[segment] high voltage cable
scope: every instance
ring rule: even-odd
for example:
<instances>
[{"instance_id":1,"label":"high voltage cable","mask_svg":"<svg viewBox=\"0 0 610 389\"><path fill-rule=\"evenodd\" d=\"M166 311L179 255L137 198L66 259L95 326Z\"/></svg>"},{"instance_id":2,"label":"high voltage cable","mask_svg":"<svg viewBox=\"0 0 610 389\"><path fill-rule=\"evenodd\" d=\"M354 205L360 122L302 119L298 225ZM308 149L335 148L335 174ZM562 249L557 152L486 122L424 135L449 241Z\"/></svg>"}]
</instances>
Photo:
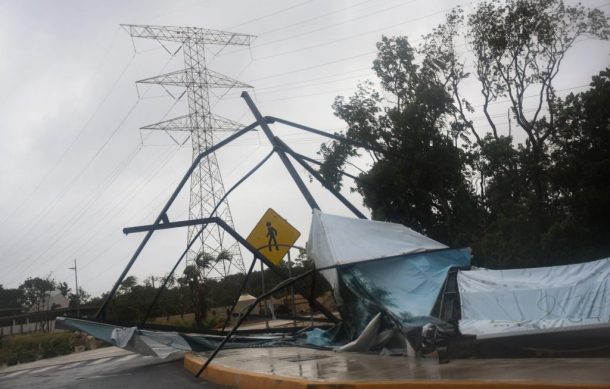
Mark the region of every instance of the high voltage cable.
<instances>
[{"instance_id":1,"label":"high voltage cable","mask_svg":"<svg viewBox=\"0 0 610 389\"><path fill-rule=\"evenodd\" d=\"M126 159L128 163L124 163L122 167L118 172L116 176L112 179L110 183L103 186L105 187L104 192L98 193L94 201L89 203L91 205L106 192L118 177L122 174L142 148L143 145L138 145L132 152L132 157ZM70 220L73 220L81 215L90 208L89 205L82 207L80 213L76 216ZM165 114L162 119L163 120L171 111L175 106L178 101L177 99L170 108ZM164 164L163 162L158 166L163 168ZM152 172L155 168L147 170ZM91 199L95 194L95 193L90 196ZM179 149L178 148L172 156L176 153ZM45 253L49 250L45 250L44 254ZM61 251L65 251L65 247L64 249Z\"/></svg>"},{"instance_id":2,"label":"high voltage cable","mask_svg":"<svg viewBox=\"0 0 610 389\"><path fill-rule=\"evenodd\" d=\"M89 251L93 249L92 247L86 250L84 250L89 242L98 235L99 227L104 225L103 221L112 219L117 215L122 214L124 210L128 207L141 190L147 186L158 174L178 153L181 149L180 147L176 147L175 151L170 149L162 159L160 165L151 165L140 181L132 188L125 191L131 194L131 196L127 198L123 198L119 203L113 205L104 217L97 221L98 228L89 231L80 238L88 237L88 239L83 242L79 241L80 245L76 249L72 249L73 253L69 257L71 258L77 253L84 251ZM143 205L135 212L136 214L147 208L152 201ZM99 209L96 213L100 212L104 209ZM98 242L98 244L105 244L105 242ZM60 256L58 252L56 257Z\"/></svg>"},{"instance_id":3,"label":"high voltage cable","mask_svg":"<svg viewBox=\"0 0 610 389\"><path fill-rule=\"evenodd\" d=\"M44 212L39 215L37 219L33 219L25 228L29 228L30 226L38 224L44 217L46 217L55 206L71 188L71 187L84 173L91 165L114 136L122 125L133 111L139 102L139 99L132 106L123 118L120 123L102 145L79 172L64 188L46 208ZM12 247L15 247L21 240L23 236L16 239Z\"/></svg>"},{"instance_id":4,"label":"high voltage cable","mask_svg":"<svg viewBox=\"0 0 610 389\"><path fill-rule=\"evenodd\" d=\"M316 81L330 78L334 80L340 80L343 78L336 78L339 77L345 77L345 75L351 73L360 72L364 70L372 71L372 66L366 66L368 67L359 68L348 71L344 71L339 73L335 73L330 75L306 79L298 82L290 83L282 83L269 86L265 87L257 87L256 90L259 91L265 91L271 89L279 89L285 87L289 87L285 89L290 89L290 86L296 86L304 84L307 86L312 82L310 81ZM350 76L355 78L360 76ZM266 91L262 93L267 93Z\"/></svg>"},{"instance_id":5,"label":"high voltage cable","mask_svg":"<svg viewBox=\"0 0 610 389\"><path fill-rule=\"evenodd\" d=\"M38 223L49 211L51 207L55 204L70 190L72 185L78 181L97 158L100 154L105 148L121 127L130 115L135 109L139 102L139 99L132 106L127 113L113 131L110 135L98 149L96 152L73 179L65 186L63 190L56 198L43 214L37 219L35 223Z\"/></svg>"},{"instance_id":6,"label":"high voltage cable","mask_svg":"<svg viewBox=\"0 0 610 389\"><path fill-rule=\"evenodd\" d=\"M107 249L101 252L96 256L91 256L89 260L84 264L82 268L85 269L93 263L103 255L111 248L117 245L119 242L124 241L124 237L121 236L109 244L105 244L106 248ZM96 279L99 274L104 274L113 269L113 267L108 265L113 265L123 260L123 256L119 256L116 261L107 262L106 265L105 270L101 272L96 272ZM163 196L168 194L161 192L147 204L141 208L141 210L148 208L150 204L156 201ZM145 217L142 218L142 220L149 220L152 215L157 212L159 207L153 207L152 211L148 212ZM175 186L180 181L181 177L180 177L172 183L175 185L168 185L171 187ZM157 204L157 205L161 206L165 200L163 199L161 203ZM93 277L87 279L90 281ZM108 237L111 234L107 234Z\"/></svg>"},{"instance_id":7,"label":"high voltage cable","mask_svg":"<svg viewBox=\"0 0 610 389\"><path fill-rule=\"evenodd\" d=\"M357 20L369 17L373 15L381 13L400 7L413 3L418 0L409 0L409 1L379 10L375 12L370 13L350 19L325 26L309 31L297 34L272 41L259 44L252 45L252 48L263 47L275 43L281 42L299 37L320 31L326 29L335 27L344 24ZM221 56L242 52L244 50L234 50L234 51L222 54ZM357 4L350 7L347 7L341 10L348 9L365 2L357 3ZM288 27L294 27L292 25ZM288 28L286 27L281 29Z\"/></svg>"},{"instance_id":8,"label":"high voltage cable","mask_svg":"<svg viewBox=\"0 0 610 389\"><path fill-rule=\"evenodd\" d=\"M110 181L103 185L100 185L105 189L102 191L94 194L90 198L89 203L82 207L79 213L73 216L71 220L75 220L77 223L86 212L91 210L92 206L107 193L110 188L122 174L126 169L126 168L133 160L138 155L140 150L136 148L135 152L132 152L125 162L121 162L116 174L112 177ZM73 243L61 249L55 256L56 257L80 241L75 239ZM46 245L45 254L52 246L50 245ZM70 223L66 223L68 227L77 227ZM88 218L91 219L95 213L94 211ZM60 235L60 238L65 230L65 228Z\"/></svg>"},{"instance_id":9,"label":"high voltage cable","mask_svg":"<svg viewBox=\"0 0 610 389\"><path fill-rule=\"evenodd\" d=\"M103 144L89 160L81 170L55 199L52 204L48 205L43 214L38 217L38 219L33 220L24 228L29 228L32 224L36 224L46 216L57 203L67 192L74 183L78 180L97 158L110 141L116 134L134 110L141 100L140 96L130 109ZM162 72L174 56L172 56L161 70ZM11 247L15 247L17 243L21 240L20 236ZM150 90L150 86L145 92L144 95Z\"/></svg>"},{"instance_id":10,"label":"high voltage cable","mask_svg":"<svg viewBox=\"0 0 610 389\"><path fill-rule=\"evenodd\" d=\"M313 69L347 61L365 56L376 53L378 51L374 50L352 56L341 58L337 60L326 62L321 64L313 65L306 67L272 75L270 76L262 77L248 80L245 82L249 83L262 80L274 78L282 76L296 73Z\"/></svg>"},{"instance_id":11,"label":"high voltage cable","mask_svg":"<svg viewBox=\"0 0 610 389\"><path fill-rule=\"evenodd\" d=\"M290 51L291 52L279 53L256 59L254 60L268 59L283 55L326 45L337 42L342 40L351 39L352 37L371 33L393 28L403 24L429 17L446 11L455 8L454 7L426 15L393 25L357 34L331 42L327 42L316 45ZM336 60L291 71L264 77L257 78L246 81L251 82L260 81L308 70L338 63L360 57L376 53L376 49L375 51L369 51L365 53ZM466 3L460 4L457 6L466 6L472 4L472 1ZM597 7L602 8L610 5L610 3ZM412 44L423 39L418 39L411 42ZM462 44L457 47L466 46L466 44ZM259 45L252 47L258 47Z\"/></svg>"},{"instance_id":12,"label":"high voltage cable","mask_svg":"<svg viewBox=\"0 0 610 389\"><path fill-rule=\"evenodd\" d=\"M35 261L28 265L26 270L30 268L31 268L32 265L38 261L36 259ZM48 211L43 215L42 214L41 218L46 216L47 213L48 215ZM27 260L31 258L31 256L30 256L25 259ZM55 200L58 200L59 197L63 197L61 195ZM57 201L56 202L51 205L52 206L54 206ZM14 245L10 247L12 248L16 246ZM20 237L18 240L19 240L22 238ZM54 244L55 242L56 241L52 242ZM65 190L64 193L62 194L65 194ZM49 210L49 208L46 209ZM17 241L16 245L18 243Z\"/></svg>"},{"instance_id":13,"label":"high voltage cable","mask_svg":"<svg viewBox=\"0 0 610 389\"><path fill-rule=\"evenodd\" d=\"M280 42L297 38L327 29L332 28L358 20L370 17L371 16L411 4L418 0L410 0L403 3L382 9L375 12L369 13L350 19L333 24L325 26L309 31L302 33L297 34L272 41L253 45L252 48L256 48L261 47ZM406 21L393 26L382 28L385 29L390 28L424 18L435 15L441 12L445 12L452 9L453 7L448 9L424 16Z\"/></svg>"},{"instance_id":14,"label":"high voltage cable","mask_svg":"<svg viewBox=\"0 0 610 389\"><path fill-rule=\"evenodd\" d=\"M556 90L554 91L557 92L572 91L573 90L585 88L591 86L588 84L584 84L576 86L570 87L569 87ZM510 99L506 99L504 100L496 100L489 103L488 105L510 102L512 101ZM523 97L523 99L527 99L532 98L539 97L539 94L531 94L533 95L528 95ZM473 107L483 107L484 105L485 104L480 104Z\"/></svg>"},{"instance_id":15,"label":"high voltage cable","mask_svg":"<svg viewBox=\"0 0 610 389\"><path fill-rule=\"evenodd\" d=\"M51 204L47 207L45 212L39 216L39 218L29 224L28 227L33 224L35 225L39 223L43 218L45 218L71 188L71 187L82 175L90 165L93 160L93 157L90 161L80 172L64 189L54 200ZM137 104L137 102L132 107L128 113L121 122L117 129L119 128L133 110ZM17 247L23 237L23 236L16 239L15 245L10 247ZM108 138L103 147L107 144L110 138ZM31 257L31 256L25 259L24 261L28 261ZM94 158L96 158L99 153L95 154ZM116 132L116 128L113 133L114 135ZM114 175L114 171L110 173ZM36 260L33 261L32 264L36 262Z\"/></svg>"},{"instance_id":16,"label":"high voltage cable","mask_svg":"<svg viewBox=\"0 0 610 389\"><path fill-rule=\"evenodd\" d=\"M260 103L272 102L279 101L295 99L295 98L310 97L323 95L349 91L353 90L357 88L357 86L355 86L351 88L345 88L328 91L315 93L296 95L298 96L292 96L270 99L264 100L260 100Z\"/></svg>"},{"instance_id":17,"label":"high voltage cable","mask_svg":"<svg viewBox=\"0 0 610 389\"><path fill-rule=\"evenodd\" d=\"M355 34L350 35L346 37L309 46L303 47L288 51L284 52L277 53L270 55L262 57L256 58L256 60L266 60L307 50L321 47L352 39L357 37L390 29L394 28L400 25L419 20L442 13L448 10L443 10L432 14L426 15L422 17L412 19L408 21L399 23L388 27L378 28L371 30ZM417 39L409 43L413 44L420 41L423 39Z\"/></svg>"},{"instance_id":18,"label":"high voltage cable","mask_svg":"<svg viewBox=\"0 0 610 389\"><path fill-rule=\"evenodd\" d=\"M112 217L122 211L128 204L125 204L125 206L116 211L113 215L112 213L107 214L104 220L110 217ZM37 256L34 261L27 266L26 269L20 271L24 272L28 270L37 262L39 258ZM157 166L153 165L149 165L151 166L146 166L148 167L147 172L149 172L153 173ZM44 251L45 254L58 240L57 238L55 241L51 242L48 249ZM80 215L88 209L84 208L83 208L80 210L80 214L77 215L72 218L73 219L76 217L80 217ZM55 258L62 252L66 250L66 248L54 255L54 259ZM139 182L135 185L141 184L141 182ZM68 228L71 227L69 226L71 225L67 224ZM73 255L69 257L72 259ZM10 281L13 283L14 279ZM170 155L170 157L172 156L174 155ZM27 258L31 258L31 256ZM67 261L62 261L65 262Z\"/></svg>"},{"instance_id":19,"label":"high voltage cable","mask_svg":"<svg viewBox=\"0 0 610 389\"><path fill-rule=\"evenodd\" d=\"M90 238L75 250L76 254L84 251L88 253L96 251L99 248L108 246L108 242L101 240L85 250L85 248L91 239L95 238L97 233L97 230L92 232ZM109 214L109 218L114 218L118 214L122 213L131 203L135 195L131 195L133 196L127 200L121 205L116 208L113 213ZM150 204L154 202L165 193L161 192L158 196L154 198L146 204L141 206L134 214L139 214L146 210ZM83 266L83 268L94 262L97 257L93 257L88 255L88 259ZM145 183L141 183L140 187L146 187L152 178L149 178ZM114 234L114 232L110 232L103 237L109 237ZM115 240L120 241L125 238L121 236ZM169 155L169 160L170 160L177 154ZM103 251L98 257L102 255Z\"/></svg>"},{"instance_id":20,"label":"high voltage cable","mask_svg":"<svg viewBox=\"0 0 610 389\"><path fill-rule=\"evenodd\" d=\"M318 92L309 94L301 94L290 96L286 96L278 98L268 99L264 99L260 101L261 103L266 102L280 101L284 100L293 99L301 97L308 97L329 94L342 92L346 92L354 90L358 86L352 86L354 87L349 87L327 91ZM580 85L556 90L556 92L560 92L577 89L584 88L590 85L587 84ZM488 105L493 105L508 102L510 102L509 98L504 100L498 100L490 102ZM288 90L292 88L286 88L284 89L278 89L273 91L267 92L260 92L261 95L269 94L273 94L279 91ZM531 94L533 95L524 96L524 99L539 97L539 94ZM329 82L325 83L313 84L315 85L323 85L328 84L333 82ZM485 104L473 105L478 108L483 106ZM359 78L357 77L350 77L345 79L354 78Z\"/></svg>"},{"instance_id":21,"label":"high voltage cable","mask_svg":"<svg viewBox=\"0 0 610 389\"><path fill-rule=\"evenodd\" d=\"M126 169L140 151L144 144L142 143L135 148L131 155L127 158L127 162L122 164L123 165L116 176L112 180L109 184L103 186L105 187L103 192L99 193L95 201L103 195L111 186L114 182ZM171 107L166 112L163 116L162 120L170 113L175 106L179 100L175 100ZM90 208L89 206L83 206L81 214L86 210ZM147 139L150 134L143 139L143 141ZM160 166L164 166L163 162ZM92 216L96 214L93 212ZM62 252L66 250L65 247ZM56 256L60 254L58 253Z\"/></svg>"},{"instance_id":22,"label":"high voltage cable","mask_svg":"<svg viewBox=\"0 0 610 389\"><path fill-rule=\"evenodd\" d=\"M323 85L326 85L343 81L356 79L368 76L374 76L374 73L369 72L361 74L355 76L351 76L339 78L334 78L330 81L326 81L315 83L306 82L291 84L293 86L283 87L278 87L278 86L271 88L257 88L258 93L262 95L268 94L275 93L279 91L292 90L296 86L300 88L306 88Z\"/></svg>"},{"instance_id":23,"label":"high voltage cable","mask_svg":"<svg viewBox=\"0 0 610 389\"><path fill-rule=\"evenodd\" d=\"M252 79L245 81L251 83L257 81L278 77L285 75L292 74L308 70L342 62L365 56L377 53L377 50L367 51L367 52L352 56L342 58L332 61L327 62L320 64L310 66L303 68L290 71L269 76ZM444 11L439 11L408 20L391 26L387 26L379 29L371 30L365 33L371 33L393 28L397 26L412 22L418 20L433 16L448 10L442 10ZM271 58L283 54L279 53L271 56L265 57L265 59ZM467 5L473 2L469 2L461 5ZM317 46L325 45L327 43L323 43ZM360 35L362 34L354 34L354 36ZM351 37L341 39L349 39ZM421 39L415 41L420 41ZM449 10L453 8L449 8Z\"/></svg>"},{"instance_id":24,"label":"high voltage cable","mask_svg":"<svg viewBox=\"0 0 610 389\"><path fill-rule=\"evenodd\" d=\"M92 193L86 200L87 204L79 209L69 220L64 220L63 226L55 230L53 235L45 239L47 241L44 250L37 250L21 261L25 262L32 261L20 272L25 272L31 268L35 264L36 264L41 257L46 255L60 240L65 232L73 226L73 222L77 221L87 210L87 207L96 201L99 197L105 193L105 191ZM121 171L120 166L112 172L111 176L107 177L105 181L100 184L97 188L108 188L120 174ZM134 157L138 152L131 154L128 159Z\"/></svg>"},{"instance_id":25,"label":"high voltage cable","mask_svg":"<svg viewBox=\"0 0 610 389\"><path fill-rule=\"evenodd\" d=\"M239 24L226 27L223 27L222 30L227 30L242 26L248 24L276 15L292 10L310 3L314 0L308 0L303 2L281 9L277 11L248 20L243 22Z\"/></svg>"},{"instance_id":26,"label":"high voltage cable","mask_svg":"<svg viewBox=\"0 0 610 389\"><path fill-rule=\"evenodd\" d=\"M24 197L20 204L6 217L3 219L2 223L4 223L17 212L21 209L24 204L32 197L55 171L80 138L86 129L97 115L101 108L112 93L125 73L133 62L135 55L134 55L120 73L116 80L114 81L109 90L104 96L92 114L77 133L77 135L70 144L64 151L52 168L47 171L43 176L42 180L38 183L34 189L28 196Z\"/></svg>"},{"instance_id":27,"label":"high voltage cable","mask_svg":"<svg viewBox=\"0 0 610 389\"><path fill-rule=\"evenodd\" d=\"M282 27L264 31L257 34L259 37L275 32L287 29L295 28L293 27L300 25L305 24L311 21L318 21L322 18L324 18L337 13L341 12L345 10L354 8L361 5L373 1L371 0L365 0L358 3L333 11L314 17L295 23L293 23L287 26Z\"/></svg>"},{"instance_id":28,"label":"high voltage cable","mask_svg":"<svg viewBox=\"0 0 610 389\"><path fill-rule=\"evenodd\" d=\"M496 101L489 104L497 104L503 101ZM295 71L292 72L284 73L281 75L288 74L296 72ZM318 67L321 65L316 65L318 66L314 66L306 69ZM300 96L293 96L295 97L291 97L291 98L295 98ZM329 92L324 92L327 93L334 93L331 91ZM330 63L336 63L336 61L334 61ZM303 69L299 70L296 71L303 71ZM269 101L275 101L273 100L266 100ZM279 53L279 55L282 55L282 53ZM271 78L269 77L264 77L267 78ZM270 93L274 93L272 92L267 92ZM350 59L352 58L354 57L350 57ZM564 89L562 90L567 90L565 89ZM507 100L505 101L510 101L508 100ZM480 120L478 119L477 119L475 120ZM504 115L503 113L502 116ZM305 49L307 49L306 47ZM305 96L307 96L306 94ZM485 119L484 117L483 119Z\"/></svg>"}]
</instances>

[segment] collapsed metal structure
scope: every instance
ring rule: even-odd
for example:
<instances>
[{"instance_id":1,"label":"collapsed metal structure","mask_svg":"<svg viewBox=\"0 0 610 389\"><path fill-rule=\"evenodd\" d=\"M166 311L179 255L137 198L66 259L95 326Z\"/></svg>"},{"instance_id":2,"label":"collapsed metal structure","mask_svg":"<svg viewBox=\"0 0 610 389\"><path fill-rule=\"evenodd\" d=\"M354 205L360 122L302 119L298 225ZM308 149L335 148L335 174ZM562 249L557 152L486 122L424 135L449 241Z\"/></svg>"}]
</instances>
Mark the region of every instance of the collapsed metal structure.
<instances>
[{"instance_id":1,"label":"collapsed metal structure","mask_svg":"<svg viewBox=\"0 0 610 389\"><path fill-rule=\"evenodd\" d=\"M241 94L257 121L237 131L225 139L202 152L196 157L153 223L149 225L125 228L124 233L146 232L145 236L120 275L96 315L96 319L103 319L108 305L155 231L183 227L200 227L192 238L159 288L154 299L139 325L145 328L152 309L174 273L193 245L210 225L221 229L232 237L253 255L253 260L245 279L234 301L233 309L254 268L255 263L258 259L284 280L280 288L293 284L297 280L302 279L304 275L290 278L285 272L274 265L256 248L251 245L223 219L217 216L217 211L221 203L225 201L229 194L246 180L274 154L278 156L291 177L312 210L320 208L314 197L298 174L291 159L295 161L326 188L358 218L366 219L365 215L361 212L317 172L311 165L319 162L296 152L274 134L268 124L279 123L330 138L350 143L360 147L372 149L369 145L352 141L342 136L326 132L276 117L263 117L246 91ZM182 221L170 221L167 212L196 169L200 161L257 127L261 128L273 148L271 152L266 156L228 190L207 217ZM313 307L321 312L332 322L339 322L335 316L313 298L312 291L300 291ZM240 319L228 335L227 339L235 332L241 323ZM259 300L276 291L277 287L260 297ZM307 275L315 278L316 271L310 271ZM357 178L342 172L347 176Z\"/></svg>"},{"instance_id":2,"label":"collapsed metal structure","mask_svg":"<svg viewBox=\"0 0 610 389\"><path fill-rule=\"evenodd\" d=\"M213 351L196 375L200 375L223 347L269 347L286 345L282 330L239 331L239 327L260 301L306 277L313 277L311 291L301 291L302 295L331 322L340 322L335 316L313 298L316 275L321 274L330 284L336 299L342 298L342 324L355 324L356 331L340 339L339 351L367 351L379 343L402 345L398 350L405 350L407 341L418 354L426 354L436 351L440 362L447 362L449 357L550 356L580 355L605 356L610 348L610 335L605 308L609 308L606 285L610 271L610 259L562 268L508 270L504 275L488 269L471 269L469 249L453 249L399 224L365 220L365 216L327 182L310 164L315 161L295 152L273 133L268 124L277 122L369 149L369 145L353 142L340 136L274 117L263 117L247 93L243 91L242 96L257 120L201 154L199 154L152 225L124 228L125 233L146 232L145 236L97 314L98 325L110 300L155 231L174 228L200 226L199 233L211 225L221 228L254 255L252 265L234 300L233 309L258 260L284 280L254 300L229 331L198 331L194 329L176 328L180 333L151 332L144 329L169 329L147 323L151 310L173 274L186 255L187 247L158 291L143 320L131 328L106 326L104 340L109 339L120 347L137 347L137 340L128 345L123 339L133 339L136 332L149 339L148 350L161 344L181 351ZM226 197L265 163L273 154L277 154L312 210L312 223L307 252L316 265L314 269L293 277L287 275L212 211L208 217L192 220L170 221L167 212L192 173L199 160L257 127L263 131L274 149L225 193ZM533 294L542 294L544 301L554 301L553 291L540 284L540 277L559 279L558 290L576 298L566 302L579 311L565 319L552 317L553 309L534 312L515 320L510 317L500 321L500 326L516 326L521 328L489 331L490 322L497 327L496 311L511 307L496 308L492 302L504 297L513 300L515 308L521 312L521 300L529 308L536 308L536 302L531 303ZM292 161L296 161L358 217L351 218L322 214L315 199L297 173ZM315 330L307 331L305 343L301 342L295 325L291 339L292 345L331 349L341 326L322 333L329 336L324 344L317 343ZM87 325L77 319L63 328L87 331ZM507 273L539 271L535 278ZM471 315L472 307L484 313L477 318ZM186 331L203 333L198 340ZM242 337L264 332L266 337ZM494 280L500 280L503 286L499 287ZM585 297L592 301L584 305ZM521 286L533 284L529 289ZM590 316L592 310L600 311Z\"/></svg>"}]
</instances>

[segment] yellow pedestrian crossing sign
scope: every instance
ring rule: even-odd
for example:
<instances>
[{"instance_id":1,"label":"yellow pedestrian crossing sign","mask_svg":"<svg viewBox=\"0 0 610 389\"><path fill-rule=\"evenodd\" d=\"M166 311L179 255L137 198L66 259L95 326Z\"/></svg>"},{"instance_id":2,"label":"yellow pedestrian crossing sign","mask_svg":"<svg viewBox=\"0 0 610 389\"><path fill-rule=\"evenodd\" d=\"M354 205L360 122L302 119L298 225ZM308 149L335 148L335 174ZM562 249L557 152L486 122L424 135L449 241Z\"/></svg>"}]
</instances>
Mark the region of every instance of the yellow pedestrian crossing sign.
<instances>
[{"instance_id":1,"label":"yellow pedestrian crossing sign","mask_svg":"<svg viewBox=\"0 0 610 389\"><path fill-rule=\"evenodd\" d=\"M269 208L262 217L249 235L247 241L274 264L279 265L282 259L300 236L300 232L295 228L276 212L273 209Z\"/></svg>"}]
</instances>

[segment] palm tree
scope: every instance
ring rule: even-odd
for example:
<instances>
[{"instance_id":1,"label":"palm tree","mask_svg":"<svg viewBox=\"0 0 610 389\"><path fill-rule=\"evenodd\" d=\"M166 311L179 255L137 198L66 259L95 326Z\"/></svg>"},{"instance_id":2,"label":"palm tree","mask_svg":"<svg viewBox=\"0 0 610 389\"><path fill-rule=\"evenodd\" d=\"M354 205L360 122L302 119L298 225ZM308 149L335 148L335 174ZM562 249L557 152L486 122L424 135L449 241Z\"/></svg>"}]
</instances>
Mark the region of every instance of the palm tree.
<instances>
[{"instance_id":1,"label":"palm tree","mask_svg":"<svg viewBox=\"0 0 610 389\"><path fill-rule=\"evenodd\" d=\"M195 321L198 326L202 326L207 314L208 306L208 302L206 299L206 280L204 276L205 272L220 262L232 259L232 254L226 250L222 250L215 257L212 253L200 252L194 260L194 264L186 266L183 275L183 282L188 285L191 291L191 296L194 305Z\"/></svg>"},{"instance_id":2,"label":"palm tree","mask_svg":"<svg viewBox=\"0 0 610 389\"><path fill-rule=\"evenodd\" d=\"M133 287L137 285L137 278L134 276L127 276L121 283L119 288L119 292L122 293L126 293L130 291Z\"/></svg>"}]
</instances>

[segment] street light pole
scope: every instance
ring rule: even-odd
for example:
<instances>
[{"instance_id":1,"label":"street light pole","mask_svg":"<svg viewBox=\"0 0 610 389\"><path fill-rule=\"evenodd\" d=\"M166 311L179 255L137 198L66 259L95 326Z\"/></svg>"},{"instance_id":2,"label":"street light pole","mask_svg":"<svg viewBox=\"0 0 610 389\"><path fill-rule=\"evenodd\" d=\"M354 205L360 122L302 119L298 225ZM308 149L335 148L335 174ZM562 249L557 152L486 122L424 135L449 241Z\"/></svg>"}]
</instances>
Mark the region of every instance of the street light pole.
<instances>
[{"instance_id":1,"label":"street light pole","mask_svg":"<svg viewBox=\"0 0 610 389\"><path fill-rule=\"evenodd\" d=\"M77 270L77 266L76 259L74 259L74 267L69 268L70 270L74 270L75 276L76 294L75 292L76 300L77 318L81 317L80 316L80 299L78 283Z\"/></svg>"}]
</instances>

